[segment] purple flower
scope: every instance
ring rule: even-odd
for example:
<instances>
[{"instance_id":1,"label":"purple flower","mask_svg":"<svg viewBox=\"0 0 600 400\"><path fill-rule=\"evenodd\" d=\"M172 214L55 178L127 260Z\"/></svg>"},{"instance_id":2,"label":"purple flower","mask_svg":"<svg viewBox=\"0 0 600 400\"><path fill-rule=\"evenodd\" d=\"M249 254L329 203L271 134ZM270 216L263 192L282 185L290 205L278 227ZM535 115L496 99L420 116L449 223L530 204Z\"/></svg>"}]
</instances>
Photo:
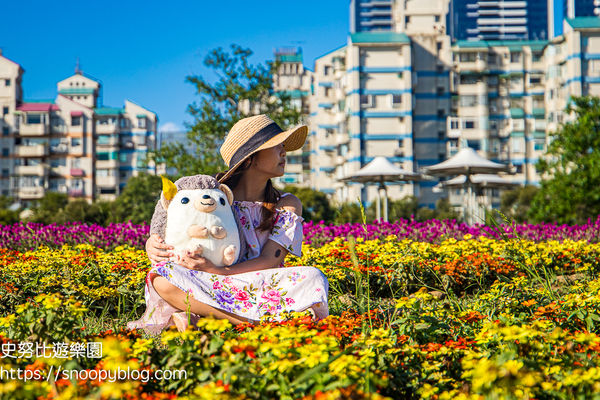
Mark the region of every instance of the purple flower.
<instances>
[{"instance_id":1,"label":"purple flower","mask_svg":"<svg viewBox=\"0 0 600 400\"><path fill-rule=\"evenodd\" d=\"M223 304L230 304L234 303L235 297L234 299L234 295L228 292L221 290L217 290L216 293L216 298L218 303Z\"/></svg>"}]
</instances>

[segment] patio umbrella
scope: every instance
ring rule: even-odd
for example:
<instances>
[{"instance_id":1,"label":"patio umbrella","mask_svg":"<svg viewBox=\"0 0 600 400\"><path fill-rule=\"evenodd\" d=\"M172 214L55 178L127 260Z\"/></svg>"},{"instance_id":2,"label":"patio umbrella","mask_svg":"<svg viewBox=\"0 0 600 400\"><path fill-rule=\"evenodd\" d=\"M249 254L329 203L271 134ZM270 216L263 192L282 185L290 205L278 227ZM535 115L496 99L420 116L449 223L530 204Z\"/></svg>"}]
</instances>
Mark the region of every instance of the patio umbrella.
<instances>
[{"instance_id":1,"label":"patio umbrella","mask_svg":"<svg viewBox=\"0 0 600 400\"><path fill-rule=\"evenodd\" d=\"M467 189L467 202L466 211L467 221L472 224L473 223L472 208L472 186L473 188L472 176L476 174L492 174L504 171L509 171L509 166L504 164L493 162L482 157L475 152L472 148L467 147L462 149L450 158L440 163L424 168L427 174L435 175L439 176L464 175L464 180L462 183L462 187Z\"/></svg>"},{"instance_id":2,"label":"patio umbrella","mask_svg":"<svg viewBox=\"0 0 600 400\"><path fill-rule=\"evenodd\" d=\"M383 209L384 213L384 221L388 221L387 191L386 182L416 181L424 179L421 174L415 173L411 171L405 170L394 165L384 157L378 156L354 174L340 179L342 181L349 182L349 181L362 183L366 184L371 183L379 183L378 192L378 197L376 207L376 218L380 220L380 213L381 190L386 194L383 199L384 203Z\"/></svg>"}]
</instances>

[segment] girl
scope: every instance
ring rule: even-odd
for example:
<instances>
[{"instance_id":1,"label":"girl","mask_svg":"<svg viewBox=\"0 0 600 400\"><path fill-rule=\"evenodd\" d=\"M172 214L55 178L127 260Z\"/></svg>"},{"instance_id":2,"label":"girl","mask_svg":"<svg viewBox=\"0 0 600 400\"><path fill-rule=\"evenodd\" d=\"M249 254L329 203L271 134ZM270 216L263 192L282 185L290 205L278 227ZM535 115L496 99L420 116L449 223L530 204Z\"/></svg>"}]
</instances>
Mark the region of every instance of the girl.
<instances>
[{"instance_id":1,"label":"girl","mask_svg":"<svg viewBox=\"0 0 600 400\"><path fill-rule=\"evenodd\" d=\"M187 329L187 314L179 310L187 310L196 315L225 318L234 324L245 322L257 322L265 314L277 315L284 311L302 311L309 308L318 319L328 316L327 294L329 282L318 268L304 266L281 268L287 252L301 257L302 231L302 205L299 199L288 193L281 193L272 186L271 178L284 175L286 151L301 149L306 139L308 128L304 125L285 132L266 115L258 115L240 120L233 126L220 149L221 154L229 169L216 175L218 181L230 187L234 195L233 210L239 224L243 251L237 263L228 267L215 267L209 260L194 254L188 254L179 265L169 261L171 246L166 245L154 227L154 217L146 249L153 266L145 281L146 312L139 320L128 323L128 329L143 328L152 335L173 324L180 330ZM159 201L157 211L163 211Z\"/></svg>"}]
</instances>

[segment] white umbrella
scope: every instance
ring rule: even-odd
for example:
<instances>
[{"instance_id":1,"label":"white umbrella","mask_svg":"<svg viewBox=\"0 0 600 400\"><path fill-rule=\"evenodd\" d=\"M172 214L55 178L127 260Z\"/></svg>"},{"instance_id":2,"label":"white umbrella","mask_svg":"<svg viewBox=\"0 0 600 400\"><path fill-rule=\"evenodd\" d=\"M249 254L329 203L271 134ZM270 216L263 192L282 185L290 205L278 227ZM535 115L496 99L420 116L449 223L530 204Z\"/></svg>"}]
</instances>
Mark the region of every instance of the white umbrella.
<instances>
[{"instance_id":1,"label":"white umbrella","mask_svg":"<svg viewBox=\"0 0 600 400\"><path fill-rule=\"evenodd\" d=\"M518 183L506 179L498 175L490 174L475 174L470 177L471 183L475 186L486 188L508 187L518 185ZM456 177L439 183L444 187L462 187L465 185L467 177L464 175L460 175Z\"/></svg>"},{"instance_id":2,"label":"white umbrella","mask_svg":"<svg viewBox=\"0 0 600 400\"><path fill-rule=\"evenodd\" d=\"M381 196L380 191L384 190L385 194L384 201L384 219L386 222L388 218L387 199L387 188L384 183L389 182L416 181L423 179L422 175L411 171L405 170L394 165L384 157L378 156L354 174L341 179L341 181L349 181L363 183L379 183L378 196L376 207L376 218L380 220L380 202Z\"/></svg>"},{"instance_id":3,"label":"white umbrella","mask_svg":"<svg viewBox=\"0 0 600 400\"><path fill-rule=\"evenodd\" d=\"M485 174L496 173L504 171L509 171L509 166L504 164L493 162L482 157L475 152L472 148L467 147L462 149L449 159L437 164L424 168L427 174L442 176L446 176L463 174L464 178L463 187L466 187L468 191L467 198L467 221L473 223L471 206L472 200L472 189L473 183L471 177L475 174Z\"/></svg>"}]
</instances>

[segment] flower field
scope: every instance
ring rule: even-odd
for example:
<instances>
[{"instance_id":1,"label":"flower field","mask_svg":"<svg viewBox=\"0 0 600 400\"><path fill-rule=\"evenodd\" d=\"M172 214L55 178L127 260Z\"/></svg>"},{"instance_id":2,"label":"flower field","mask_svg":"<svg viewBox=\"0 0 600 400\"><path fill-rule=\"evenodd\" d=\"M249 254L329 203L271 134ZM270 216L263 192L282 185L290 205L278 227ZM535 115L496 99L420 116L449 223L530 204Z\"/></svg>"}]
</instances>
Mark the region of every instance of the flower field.
<instances>
[{"instance_id":1,"label":"flower field","mask_svg":"<svg viewBox=\"0 0 600 400\"><path fill-rule=\"evenodd\" d=\"M24 349L20 343L73 344L102 343L102 357L29 355L0 358L0 399L82 399L86 398L143 399L381 399L553 399L600 398L600 244L597 240L600 224L598 220L585 226L502 226L497 230L481 226L467 227L447 221L431 221L421 224L411 221L388 224L333 226L306 224L302 258L287 256L286 265L311 265L320 268L329 279L330 317L318 322L301 313L290 315L281 324L266 320L258 325L231 326L226 320L200 319L198 330L181 333L170 329L155 337L124 330L125 322L139 317L144 310L143 287L149 264L143 248L147 227L123 224L106 228L81 225L4 227L0 237L0 340L3 354ZM187 376L160 380L149 379L107 380L55 376L57 370L80 370L90 374L128 369L144 376L163 370L184 370ZM9 379L1 370L28 371L31 379Z\"/></svg>"}]
</instances>

